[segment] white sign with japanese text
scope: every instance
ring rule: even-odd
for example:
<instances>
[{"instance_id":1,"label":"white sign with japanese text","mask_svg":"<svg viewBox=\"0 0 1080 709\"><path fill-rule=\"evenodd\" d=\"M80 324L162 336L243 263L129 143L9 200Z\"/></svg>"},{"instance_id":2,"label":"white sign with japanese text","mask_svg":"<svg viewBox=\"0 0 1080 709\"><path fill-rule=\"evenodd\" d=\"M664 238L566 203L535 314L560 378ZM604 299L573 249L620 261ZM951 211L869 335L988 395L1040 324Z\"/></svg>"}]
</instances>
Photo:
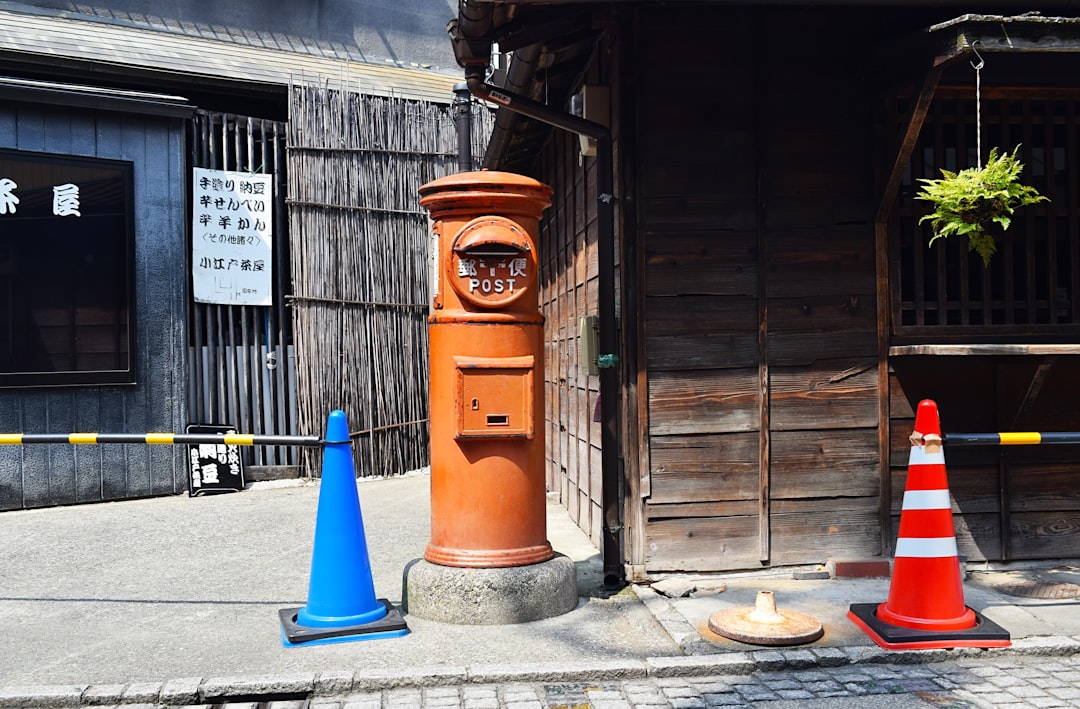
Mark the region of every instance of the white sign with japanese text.
<instances>
[{"instance_id":1,"label":"white sign with japanese text","mask_svg":"<svg viewBox=\"0 0 1080 709\"><path fill-rule=\"evenodd\" d=\"M272 175L193 168L192 263L194 299L198 302L219 304L268 306L272 304Z\"/></svg>"}]
</instances>

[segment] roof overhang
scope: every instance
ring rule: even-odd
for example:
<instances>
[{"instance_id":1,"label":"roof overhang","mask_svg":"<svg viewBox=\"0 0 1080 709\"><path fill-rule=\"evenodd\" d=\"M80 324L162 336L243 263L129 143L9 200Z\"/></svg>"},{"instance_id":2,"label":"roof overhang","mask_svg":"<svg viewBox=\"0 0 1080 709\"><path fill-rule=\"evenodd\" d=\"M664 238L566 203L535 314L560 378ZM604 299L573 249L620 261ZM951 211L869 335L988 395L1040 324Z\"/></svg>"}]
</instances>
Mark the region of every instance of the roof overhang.
<instances>
[{"instance_id":1,"label":"roof overhang","mask_svg":"<svg viewBox=\"0 0 1080 709\"><path fill-rule=\"evenodd\" d=\"M1015 57L1045 57L1052 54L1076 56L1077 70L1061 71L1062 76L1072 76L1080 88L1080 17L1045 17L1034 12L1020 15L965 14L915 33L879 43L874 65L881 73L883 87L898 82L915 85L918 97L896 157L906 165L906 151L911 147L943 73L978 52L982 55L1005 54ZM546 48L569 38L566 20L570 13L579 13L591 6L602 16L604 11L596 5L623 6L657 3L646 0L469 0L468 7L472 12L492 7L492 27L484 39L497 42L506 50L541 45L547 55L533 62L545 67L545 76L559 59ZM507 169L520 169L522 156L536 155L528 144L535 141L540 128L501 111L493 142L489 147L487 164ZM991 82L1002 86L1033 85L1038 81L1061 80L1033 74L1018 59L1015 72L996 64ZM590 37L576 37L578 50L567 54L574 59L558 66L562 73L580 76L582 62L590 53L584 49L595 40L595 33ZM835 0L828 5L858 7L896 5L878 0ZM564 100L555 89L576 90L572 81L561 86L549 80L544 86L549 99ZM522 84L509 87L525 94L541 85L531 75L517 77ZM590 27L595 32L603 22L585 22L579 14L570 26ZM705 4L736 5L735 0L713 0ZM782 1L766 3L775 6L806 3ZM1067 2L1050 1L1047 6L1069 6ZM954 3L945 0L934 4L943 7ZM1010 5L991 1L983 6ZM680 4L682 0L675 0L665 4Z\"/></svg>"},{"instance_id":2,"label":"roof overhang","mask_svg":"<svg viewBox=\"0 0 1080 709\"><path fill-rule=\"evenodd\" d=\"M956 58L970 55L976 46L980 54L1002 52L1013 53L1080 53L1080 18L1066 17L1045 17L1034 14L1015 16L985 15L968 14L930 27L928 32L938 47L935 64L947 63Z\"/></svg>"},{"instance_id":3,"label":"roof overhang","mask_svg":"<svg viewBox=\"0 0 1080 709\"><path fill-rule=\"evenodd\" d=\"M5 74L54 81L77 77L82 81L91 76L127 88L147 85L187 94L211 90L230 96L286 96L290 84L312 82L348 88L367 95L384 96L449 104L453 99L453 84L461 79L450 73L337 59L90 19L59 11L40 10L32 11L0 2L0 68Z\"/></svg>"},{"instance_id":4,"label":"roof overhang","mask_svg":"<svg viewBox=\"0 0 1080 709\"><path fill-rule=\"evenodd\" d=\"M43 81L35 81L0 76L0 101L24 102L140 114L180 118L188 118L195 114L195 109L185 97L154 93L106 89L99 87Z\"/></svg>"}]
</instances>

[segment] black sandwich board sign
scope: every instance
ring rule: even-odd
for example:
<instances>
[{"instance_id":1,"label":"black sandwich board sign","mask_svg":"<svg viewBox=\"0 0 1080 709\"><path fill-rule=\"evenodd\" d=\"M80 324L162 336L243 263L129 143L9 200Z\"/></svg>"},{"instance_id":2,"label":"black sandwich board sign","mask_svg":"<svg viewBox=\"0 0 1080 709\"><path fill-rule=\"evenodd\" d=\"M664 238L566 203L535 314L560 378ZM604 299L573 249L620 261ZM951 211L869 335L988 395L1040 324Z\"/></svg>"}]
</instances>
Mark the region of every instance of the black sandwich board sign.
<instances>
[{"instance_id":1,"label":"black sandwich board sign","mask_svg":"<svg viewBox=\"0 0 1080 709\"><path fill-rule=\"evenodd\" d=\"M189 477L189 496L193 497L197 495L207 493L241 491L244 487L244 479L243 464L238 445L223 443L195 444L188 446ZM192 434L235 434L235 428L227 426L191 424L187 426L186 431Z\"/></svg>"}]
</instances>

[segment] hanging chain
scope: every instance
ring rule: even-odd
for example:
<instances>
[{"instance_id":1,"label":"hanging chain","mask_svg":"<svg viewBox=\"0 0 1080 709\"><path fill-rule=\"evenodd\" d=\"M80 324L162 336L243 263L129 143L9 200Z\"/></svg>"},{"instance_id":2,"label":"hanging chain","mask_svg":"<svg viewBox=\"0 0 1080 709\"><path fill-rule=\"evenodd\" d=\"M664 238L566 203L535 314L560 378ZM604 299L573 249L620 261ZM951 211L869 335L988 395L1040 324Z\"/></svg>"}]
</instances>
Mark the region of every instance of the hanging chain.
<instances>
[{"instance_id":1,"label":"hanging chain","mask_svg":"<svg viewBox=\"0 0 1080 709\"><path fill-rule=\"evenodd\" d=\"M972 45L972 50L978 59L978 63L970 62L975 71L976 82L975 83L976 113L976 131L977 169L982 169L981 158L982 153L981 148L981 70L984 66L984 61L975 46L980 43L977 39Z\"/></svg>"}]
</instances>

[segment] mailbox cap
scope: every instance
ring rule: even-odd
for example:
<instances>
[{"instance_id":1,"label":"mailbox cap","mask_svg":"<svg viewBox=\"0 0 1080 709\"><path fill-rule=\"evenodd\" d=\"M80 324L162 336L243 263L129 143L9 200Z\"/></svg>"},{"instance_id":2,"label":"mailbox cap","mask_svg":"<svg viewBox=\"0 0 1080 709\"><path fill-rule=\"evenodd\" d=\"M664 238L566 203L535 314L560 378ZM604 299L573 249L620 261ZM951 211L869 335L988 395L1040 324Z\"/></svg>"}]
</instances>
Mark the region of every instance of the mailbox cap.
<instances>
[{"instance_id":1,"label":"mailbox cap","mask_svg":"<svg viewBox=\"0 0 1080 709\"><path fill-rule=\"evenodd\" d=\"M514 173L484 170L449 175L427 183L419 188L420 204L430 211L433 217L447 212L463 210L476 214L488 212L499 214L515 214L537 219L551 203L552 189L539 181Z\"/></svg>"}]
</instances>

